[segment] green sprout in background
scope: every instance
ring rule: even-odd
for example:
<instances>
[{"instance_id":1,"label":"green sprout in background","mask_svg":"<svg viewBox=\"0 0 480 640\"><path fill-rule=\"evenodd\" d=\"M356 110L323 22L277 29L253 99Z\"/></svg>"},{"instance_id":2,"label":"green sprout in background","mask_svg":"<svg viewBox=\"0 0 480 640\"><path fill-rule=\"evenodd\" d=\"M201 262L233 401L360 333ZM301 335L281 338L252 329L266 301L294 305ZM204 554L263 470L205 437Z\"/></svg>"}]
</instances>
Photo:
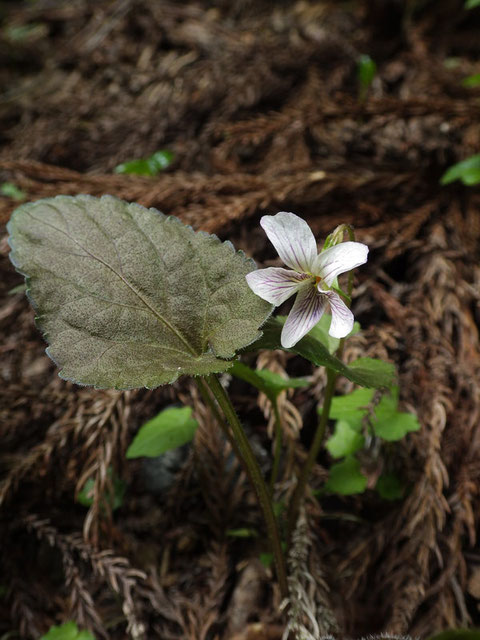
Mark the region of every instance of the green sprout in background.
<instances>
[{"instance_id":1,"label":"green sprout in background","mask_svg":"<svg viewBox=\"0 0 480 640\"><path fill-rule=\"evenodd\" d=\"M377 66L374 60L367 54L363 54L358 58L357 65L357 76L359 88L358 91L358 98L360 103L364 103L366 99L369 89L377 73Z\"/></svg>"},{"instance_id":2,"label":"green sprout in background","mask_svg":"<svg viewBox=\"0 0 480 640\"><path fill-rule=\"evenodd\" d=\"M17 187L14 183L9 182L5 182L0 185L0 194L4 196L8 197L14 200L19 201L23 200L27 198L27 194L22 190Z\"/></svg>"},{"instance_id":3,"label":"green sprout in background","mask_svg":"<svg viewBox=\"0 0 480 640\"><path fill-rule=\"evenodd\" d=\"M461 83L464 88L475 88L480 87L480 73L476 73L471 75L464 78Z\"/></svg>"},{"instance_id":4,"label":"green sprout in background","mask_svg":"<svg viewBox=\"0 0 480 640\"><path fill-rule=\"evenodd\" d=\"M443 185L447 185L459 179L465 186L474 186L480 183L480 154L476 154L450 167L442 176L440 182Z\"/></svg>"},{"instance_id":5,"label":"green sprout in background","mask_svg":"<svg viewBox=\"0 0 480 640\"><path fill-rule=\"evenodd\" d=\"M143 159L136 159L120 164L114 168L115 173L135 175L153 177L170 166L174 158L173 152L166 150L157 151L147 158Z\"/></svg>"},{"instance_id":6,"label":"green sprout in background","mask_svg":"<svg viewBox=\"0 0 480 640\"><path fill-rule=\"evenodd\" d=\"M70 621L58 626L52 626L45 635L44 634L39 640L95 640L95 638L88 630L79 630L75 622Z\"/></svg>"}]
</instances>

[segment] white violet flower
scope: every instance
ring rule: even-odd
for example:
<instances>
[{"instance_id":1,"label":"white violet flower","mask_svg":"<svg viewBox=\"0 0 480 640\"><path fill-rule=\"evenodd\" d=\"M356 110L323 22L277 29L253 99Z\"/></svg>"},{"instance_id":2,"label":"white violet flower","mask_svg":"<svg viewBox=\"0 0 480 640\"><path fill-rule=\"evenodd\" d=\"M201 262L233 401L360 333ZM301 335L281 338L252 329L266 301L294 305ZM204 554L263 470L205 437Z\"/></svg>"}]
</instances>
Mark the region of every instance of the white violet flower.
<instances>
[{"instance_id":1,"label":"white violet flower","mask_svg":"<svg viewBox=\"0 0 480 640\"><path fill-rule=\"evenodd\" d=\"M273 216L262 216L260 223L284 263L293 270L274 267L256 270L246 275L247 283L256 295L276 306L280 305L293 295L298 294L282 330L281 343L284 348L291 348L317 324L329 303L332 317L329 333L334 338L343 338L351 332L354 322L353 314L337 293L331 288L337 276L367 262L368 247L361 243L348 241L330 247L317 254L317 245L313 234L307 223L295 214L288 212L281 212Z\"/></svg>"}]
</instances>

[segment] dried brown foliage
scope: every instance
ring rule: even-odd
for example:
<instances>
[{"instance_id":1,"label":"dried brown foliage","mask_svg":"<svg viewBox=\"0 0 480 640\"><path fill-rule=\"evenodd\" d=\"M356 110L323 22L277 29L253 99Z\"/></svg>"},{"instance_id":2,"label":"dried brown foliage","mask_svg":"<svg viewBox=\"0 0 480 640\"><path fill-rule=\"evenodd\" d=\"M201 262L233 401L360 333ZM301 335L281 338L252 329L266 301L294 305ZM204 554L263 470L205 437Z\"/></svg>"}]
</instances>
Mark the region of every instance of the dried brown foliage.
<instances>
[{"instance_id":1,"label":"dried brown foliage","mask_svg":"<svg viewBox=\"0 0 480 640\"><path fill-rule=\"evenodd\" d=\"M305 217L320 237L342 222L354 224L359 238L372 247L368 265L358 274L354 306L365 331L350 341L344 357L380 356L398 364L402 406L417 413L423 429L392 448L371 451L364 461L371 487L382 468L395 469L410 486L405 500L386 504L369 491L362 497L308 501L306 534L311 552L303 562L314 579L313 602L334 611L342 634L354 636L384 630L421 637L449 626L478 625L478 549L480 458L480 350L478 344L480 285L480 198L475 190L437 185L444 168L478 151L480 143L478 89L463 89L460 78L478 72L478 14L463 12L463 0L419 3L373 2L178 2L135 0L61 2L0 3L6 16L0 35L0 182L11 180L33 199L64 193L112 194L175 214L196 228L235 238L235 244L268 265L275 255L257 224L259 215L287 208ZM0 245L0 544L1 586L8 586L7 598L0 598L0 634L15 630L26 638L38 638L51 624L71 618L105 638L280 638L276 591L255 573L256 602L245 600L245 566L252 567L263 540L238 542L225 535L228 529L247 525L262 530L259 514L242 470L195 390L182 383L177 388L124 393L81 389L59 380L33 324L33 314L21 294L7 295L20 281L8 261L4 235ZM147 488L140 462L125 464L124 451L139 425L177 397L192 405L200 424L195 442L169 491L159 496ZM313 376L313 388L280 398L281 415L298 464L315 421L315 404L323 397L324 377L285 355L264 354L258 363L281 373ZM258 449L269 449L269 404L233 381L231 391ZM175 164L157 178L115 175L117 163L148 155L161 147L175 151ZM356 56L366 51L376 59L379 71L365 104L357 103ZM128 482L128 494L121 511L112 514L103 498L111 481L110 468ZM242 601L254 619L243 631L234 626L231 603ZM94 479L93 503L88 512L73 500L88 478ZM16 203L0 195L0 222L6 222ZM21 41L12 41L10 27L35 26ZM312 482L320 486L330 460L321 458ZM290 491L288 464L278 484L279 496ZM443 64L451 56L458 60L455 70ZM339 390L352 388L342 379Z\"/></svg>"}]
</instances>

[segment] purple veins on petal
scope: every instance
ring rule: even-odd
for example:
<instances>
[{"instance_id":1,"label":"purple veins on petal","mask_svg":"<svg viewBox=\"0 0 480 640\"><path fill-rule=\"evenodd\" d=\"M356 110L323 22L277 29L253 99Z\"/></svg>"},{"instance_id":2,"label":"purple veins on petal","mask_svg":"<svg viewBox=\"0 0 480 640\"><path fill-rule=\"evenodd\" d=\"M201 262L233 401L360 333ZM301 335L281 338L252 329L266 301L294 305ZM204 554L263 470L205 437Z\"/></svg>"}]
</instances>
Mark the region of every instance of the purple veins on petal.
<instances>
[{"instance_id":1,"label":"purple veins on petal","mask_svg":"<svg viewBox=\"0 0 480 640\"><path fill-rule=\"evenodd\" d=\"M319 294L316 288L312 286L300 290L293 306L282 330L281 337L281 343L284 348L291 348L313 328L318 322L324 313L328 299L324 294Z\"/></svg>"},{"instance_id":2,"label":"purple veins on petal","mask_svg":"<svg viewBox=\"0 0 480 640\"><path fill-rule=\"evenodd\" d=\"M250 272L246 277L247 282L252 291L260 297L274 305L278 306L294 294L301 288L306 285L309 280L312 280L308 275L278 267L271 267Z\"/></svg>"}]
</instances>

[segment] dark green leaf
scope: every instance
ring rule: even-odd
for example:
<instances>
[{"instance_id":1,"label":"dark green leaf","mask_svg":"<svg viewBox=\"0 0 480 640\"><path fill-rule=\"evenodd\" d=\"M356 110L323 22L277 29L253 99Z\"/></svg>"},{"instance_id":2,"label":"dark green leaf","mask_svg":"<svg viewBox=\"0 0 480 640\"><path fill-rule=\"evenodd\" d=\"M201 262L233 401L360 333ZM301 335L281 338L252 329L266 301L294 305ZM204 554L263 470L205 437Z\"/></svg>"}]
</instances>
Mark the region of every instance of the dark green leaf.
<instances>
[{"instance_id":1,"label":"dark green leaf","mask_svg":"<svg viewBox=\"0 0 480 640\"><path fill-rule=\"evenodd\" d=\"M141 427L127 451L126 458L151 457L155 457L162 454L171 449L176 448L190 442L193 438L198 425L197 421L192 417L192 409L188 407L177 408L173 407L162 411L155 417Z\"/></svg>"},{"instance_id":2,"label":"dark green leaf","mask_svg":"<svg viewBox=\"0 0 480 640\"><path fill-rule=\"evenodd\" d=\"M40 640L95 640L94 636L87 630L80 631L74 622L67 622L59 626L52 626L49 630Z\"/></svg>"},{"instance_id":3,"label":"dark green leaf","mask_svg":"<svg viewBox=\"0 0 480 640\"><path fill-rule=\"evenodd\" d=\"M478 177L478 171L480 168L480 154L476 154L450 167L443 175L440 181L441 185L446 185L456 180L460 180L466 184L470 185L476 182L470 182Z\"/></svg>"},{"instance_id":4,"label":"dark green leaf","mask_svg":"<svg viewBox=\"0 0 480 640\"><path fill-rule=\"evenodd\" d=\"M335 464L330 468L328 480L325 485L325 489L330 492L342 495L350 495L362 493L365 491L367 484L367 478L361 472L360 462L353 456L348 456L342 462Z\"/></svg>"},{"instance_id":5,"label":"dark green leaf","mask_svg":"<svg viewBox=\"0 0 480 640\"><path fill-rule=\"evenodd\" d=\"M254 370L237 360L229 370L230 374L249 383L265 394L273 401L282 391L291 388L305 387L310 385L309 381L303 378L285 378L275 373L268 370Z\"/></svg>"},{"instance_id":6,"label":"dark green leaf","mask_svg":"<svg viewBox=\"0 0 480 640\"><path fill-rule=\"evenodd\" d=\"M465 7L467 10L475 8L480 6L480 0L466 0Z\"/></svg>"},{"instance_id":7,"label":"dark green leaf","mask_svg":"<svg viewBox=\"0 0 480 640\"><path fill-rule=\"evenodd\" d=\"M27 279L28 294L37 312L37 323L50 343L47 352L58 365L63 378L101 388L153 387L174 381L181 375L203 375L227 370L236 351L253 342L260 334L259 329L273 308L253 293L246 283L245 275L256 267L242 252L236 252L230 242L222 243L216 236L195 232L175 218L106 195L100 199L84 195L74 197L62 196L22 205L15 211L9 224L12 263Z\"/></svg>"},{"instance_id":8,"label":"dark green leaf","mask_svg":"<svg viewBox=\"0 0 480 640\"><path fill-rule=\"evenodd\" d=\"M280 339L281 330L285 321L285 317L278 316L270 319L262 328L263 334L258 340L248 347L247 351L262 349L282 349L302 356L317 366L325 366L342 375L361 386L372 387L376 386L381 387L390 386L392 379L385 376L386 368L376 373L370 365L366 365L363 361L372 359L361 359L360 364L355 367L348 366L332 355L320 340L310 333L301 340L291 349L285 349L281 346ZM392 365L387 365L392 374L394 370Z\"/></svg>"},{"instance_id":9,"label":"dark green leaf","mask_svg":"<svg viewBox=\"0 0 480 640\"><path fill-rule=\"evenodd\" d=\"M341 458L345 456L353 454L364 446L364 436L358 433L344 420L339 420L336 422L334 434L327 440L326 447L330 454L335 458Z\"/></svg>"},{"instance_id":10,"label":"dark green leaf","mask_svg":"<svg viewBox=\"0 0 480 640\"><path fill-rule=\"evenodd\" d=\"M383 499L390 500L397 500L403 498L406 487L400 478L396 475L392 473L382 474L378 479L375 488L376 490Z\"/></svg>"},{"instance_id":11,"label":"dark green leaf","mask_svg":"<svg viewBox=\"0 0 480 640\"><path fill-rule=\"evenodd\" d=\"M461 83L463 87L468 88L475 88L480 86L480 73L477 73L464 78Z\"/></svg>"}]
</instances>

